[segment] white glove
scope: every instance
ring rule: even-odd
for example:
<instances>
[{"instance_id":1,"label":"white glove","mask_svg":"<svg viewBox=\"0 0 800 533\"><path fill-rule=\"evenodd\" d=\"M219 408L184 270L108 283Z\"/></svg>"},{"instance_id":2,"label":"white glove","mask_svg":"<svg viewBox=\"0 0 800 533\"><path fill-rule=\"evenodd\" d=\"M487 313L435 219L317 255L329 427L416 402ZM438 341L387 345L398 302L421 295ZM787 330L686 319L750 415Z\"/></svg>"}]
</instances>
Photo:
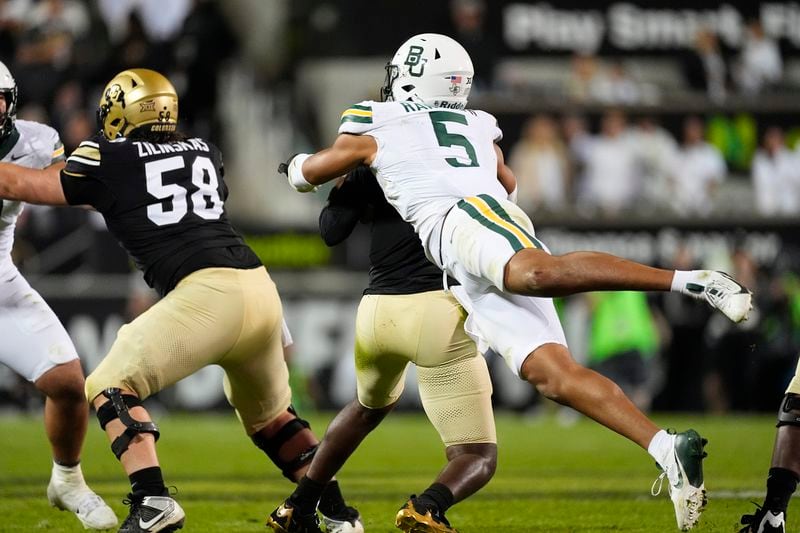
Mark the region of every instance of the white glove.
<instances>
[{"instance_id":1,"label":"white glove","mask_svg":"<svg viewBox=\"0 0 800 533\"><path fill-rule=\"evenodd\" d=\"M286 164L286 172L289 184L297 191L302 193L311 192L316 192L318 187L308 182L305 178L302 172L302 166L306 159L310 158L310 154L298 154L290 160L287 166Z\"/></svg>"}]
</instances>

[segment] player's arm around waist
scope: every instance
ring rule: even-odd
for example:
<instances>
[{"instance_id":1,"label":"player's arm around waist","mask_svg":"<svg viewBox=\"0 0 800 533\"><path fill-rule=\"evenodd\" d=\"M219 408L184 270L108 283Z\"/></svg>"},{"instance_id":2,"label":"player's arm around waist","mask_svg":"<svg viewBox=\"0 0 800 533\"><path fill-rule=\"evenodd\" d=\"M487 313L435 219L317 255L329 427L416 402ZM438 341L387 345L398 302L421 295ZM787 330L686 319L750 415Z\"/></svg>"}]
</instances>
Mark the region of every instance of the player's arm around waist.
<instances>
[{"instance_id":1,"label":"player's arm around waist","mask_svg":"<svg viewBox=\"0 0 800 533\"><path fill-rule=\"evenodd\" d=\"M32 204L51 205L68 205L63 190L60 179L60 173L66 163L62 161L41 169L33 169L9 163L0 163L0 198L27 202Z\"/></svg>"},{"instance_id":2,"label":"player's arm around waist","mask_svg":"<svg viewBox=\"0 0 800 533\"><path fill-rule=\"evenodd\" d=\"M371 165L377 153L377 143L372 136L366 135L340 134L332 146L308 157L302 162L302 173L304 177L310 184L319 185L340 177L360 164Z\"/></svg>"},{"instance_id":3,"label":"player's arm around waist","mask_svg":"<svg viewBox=\"0 0 800 533\"><path fill-rule=\"evenodd\" d=\"M508 194L508 199L515 203L516 203L517 193L517 180L510 167L505 164L503 153L499 146L496 143L494 146L497 157L497 175L498 179Z\"/></svg>"}]
</instances>

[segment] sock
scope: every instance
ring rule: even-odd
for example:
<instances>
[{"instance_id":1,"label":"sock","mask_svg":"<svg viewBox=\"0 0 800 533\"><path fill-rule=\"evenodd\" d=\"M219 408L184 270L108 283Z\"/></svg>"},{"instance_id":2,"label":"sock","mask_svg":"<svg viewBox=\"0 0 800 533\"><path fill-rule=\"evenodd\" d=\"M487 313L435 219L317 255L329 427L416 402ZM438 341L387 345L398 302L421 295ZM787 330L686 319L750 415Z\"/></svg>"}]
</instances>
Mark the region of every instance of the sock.
<instances>
[{"instance_id":1,"label":"sock","mask_svg":"<svg viewBox=\"0 0 800 533\"><path fill-rule=\"evenodd\" d=\"M54 459L53 460L54 465L68 469L72 470L73 469L78 468L79 470L80 460L76 461L77 462L71 463L61 462Z\"/></svg>"},{"instance_id":2,"label":"sock","mask_svg":"<svg viewBox=\"0 0 800 533\"><path fill-rule=\"evenodd\" d=\"M345 509L346 505L339 486L338 481L334 480L327 484L320 495L318 507L322 514L329 517L333 517L341 515Z\"/></svg>"},{"instance_id":3,"label":"sock","mask_svg":"<svg viewBox=\"0 0 800 533\"><path fill-rule=\"evenodd\" d=\"M696 270L686 271L676 270L671 285L671 291L693 296L697 296L702 293L702 287L704 287L704 283L698 281L700 274L706 272L702 270Z\"/></svg>"},{"instance_id":4,"label":"sock","mask_svg":"<svg viewBox=\"0 0 800 533\"><path fill-rule=\"evenodd\" d=\"M432 505L438 509L441 515L444 515L445 513L454 502L454 497L450 489L445 485L441 483L434 483L421 494L416 500L431 506Z\"/></svg>"},{"instance_id":5,"label":"sock","mask_svg":"<svg viewBox=\"0 0 800 533\"><path fill-rule=\"evenodd\" d=\"M792 495L795 491L798 483L798 476L793 472L787 469L779 468L770 468L767 482L767 493L763 507L775 512L786 512L789 501Z\"/></svg>"},{"instance_id":6,"label":"sock","mask_svg":"<svg viewBox=\"0 0 800 533\"><path fill-rule=\"evenodd\" d=\"M321 496L326 487L326 483L321 483L304 476L298 483L295 490L288 500L301 514L310 514L315 512Z\"/></svg>"},{"instance_id":7,"label":"sock","mask_svg":"<svg viewBox=\"0 0 800 533\"><path fill-rule=\"evenodd\" d=\"M133 493L141 493L147 496L163 496L166 492L166 488L164 484L161 468L157 466L141 469L129 475L129 478Z\"/></svg>"},{"instance_id":8,"label":"sock","mask_svg":"<svg viewBox=\"0 0 800 533\"><path fill-rule=\"evenodd\" d=\"M51 477L61 480L67 481L68 480L73 482L78 480L83 481L83 477L80 465L80 463L69 466L57 463L54 459L53 464Z\"/></svg>"},{"instance_id":9,"label":"sock","mask_svg":"<svg viewBox=\"0 0 800 533\"><path fill-rule=\"evenodd\" d=\"M662 429L655 435L648 446L648 452L662 468L666 465L662 464L672 448L672 436L666 431Z\"/></svg>"}]
</instances>

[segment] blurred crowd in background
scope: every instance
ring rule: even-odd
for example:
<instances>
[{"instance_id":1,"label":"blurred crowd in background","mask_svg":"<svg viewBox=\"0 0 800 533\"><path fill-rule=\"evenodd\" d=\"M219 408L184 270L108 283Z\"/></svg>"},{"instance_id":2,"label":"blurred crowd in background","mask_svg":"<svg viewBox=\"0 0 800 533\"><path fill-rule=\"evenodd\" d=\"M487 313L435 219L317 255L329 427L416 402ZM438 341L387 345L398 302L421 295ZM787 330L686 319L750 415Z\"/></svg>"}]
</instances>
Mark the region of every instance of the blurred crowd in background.
<instances>
[{"instance_id":1,"label":"blurred crowd in background","mask_svg":"<svg viewBox=\"0 0 800 533\"><path fill-rule=\"evenodd\" d=\"M315 214L327 195L297 201L283 184L272 185L276 161L265 159L258 146L273 146L278 158L319 147L333 135L341 106L377 95L383 64L407 36L423 31L447 32L468 48L476 69L473 104L497 115L506 135L501 145L519 181L519 202L540 230L555 227L584 232L666 227L724 235L722 251L679 242L671 256L653 258L660 266L680 268L724 268L754 290L758 304L754 317L740 327L727 324L701 306L674 295L596 294L562 301L561 309L574 351L586 354L587 363L615 378L643 407L664 410L773 410L795 368L800 341L800 238L797 231L800 208L800 103L800 53L764 25L758 4L742 15L738 46L732 47L715 28L697 24L687 44L677 52L609 49L608 45L589 47L537 42L536 51L521 49L520 19L554 14L553 8L538 2L456 0L423 7L419 17L396 17L409 9L405 2L249 0L0 0L0 56L19 84L19 118L48 123L58 130L68 153L96 130L94 113L101 89L115 73L130 67L148 67L164 72L179 90L181 129L219 144L227 158L232 195L229 214L251 236L314 234ZM88 212L32 207L20 219L15 255L24 272L40 277L77 273L124 274L131 271L126 258L106 234L101 219ZM357 239L325 264L312 264L306 275L322 277L335 270L363 274L366 239ZM335 404L327 391L331 364L303 364L303 334L294 352L320 406ZM137 287L129 293L126 320L146 309L153 296ZM774 253L755 253L749 247L762 234L779 240ZM593 2L565 2L579 14L596 7ZM300 300L305 296L297 287L285 288L278 286ZM358 299L355 292L334 294L338 299ZM266 263L271 271L280 272L286 265ZM272 25L261 32L252 30L258 22ZM614 2L601 2L600 8L616 9ZM303 200L304 212L291 207Z\"/></svg>"}]
</instances>

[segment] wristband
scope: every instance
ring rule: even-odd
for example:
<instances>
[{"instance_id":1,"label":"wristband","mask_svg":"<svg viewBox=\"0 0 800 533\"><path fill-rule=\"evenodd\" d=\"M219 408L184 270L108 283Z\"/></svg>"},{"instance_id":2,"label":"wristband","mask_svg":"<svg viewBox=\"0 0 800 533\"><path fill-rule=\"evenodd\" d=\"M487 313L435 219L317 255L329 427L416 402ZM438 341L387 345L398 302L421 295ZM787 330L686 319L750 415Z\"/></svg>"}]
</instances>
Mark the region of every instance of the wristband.
<instances>
[{"instance_id":1,"label":"wristband","mask_svg":"<svg viewBox=\"0 0 800 533\"><path fill-rule=\"evenodd\" d=\"M313 192L317 190L317 187L307 181L302 172L302 166L306 159L310 158L310 154L298 154L289 163L287 171L288 181L293 188L299 192Z\"/></svg>"}]
</instances>

